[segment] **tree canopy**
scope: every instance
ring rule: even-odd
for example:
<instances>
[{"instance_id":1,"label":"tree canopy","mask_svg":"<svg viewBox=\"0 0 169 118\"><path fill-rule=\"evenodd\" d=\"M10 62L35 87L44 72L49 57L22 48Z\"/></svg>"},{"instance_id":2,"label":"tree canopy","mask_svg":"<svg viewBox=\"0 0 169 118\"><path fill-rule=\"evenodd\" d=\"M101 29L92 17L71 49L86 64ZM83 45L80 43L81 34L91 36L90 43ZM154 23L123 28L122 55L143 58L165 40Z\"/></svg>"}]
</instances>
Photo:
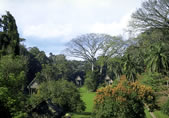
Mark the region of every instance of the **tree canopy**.
<instances>
[{"instance_id":1,"label":"tree canopy","mask_svg":"<svg viewBox=\"0 0 169 118\"><path fill-rule=\"evenodd\" d=\"M112 37L108 35L104 34L98 34L90 33L92 34L88 34L82 35L78 37L71 40L68 44L68 48L66 50L68 55L79 58L86 60L92 64L92 72L94 69L94 62L95 62L98 55L102 53L103 49L103 45L106 40L108 40L112 39Z\"/></svg>"},{"instance_id":2,"label":"tree canopy","mask_svg":"<svg viewBox=\"0 0 169 118\"><path fill-rule=\"evenodd\" d=\"M130 26L132 26L132 28L136 30L140 30L144 31L148 29L160 29L167 30L168 32L169 28L169 1L167 0L148 0L142 3L142 7L137 10L137 11L132 14L132 21L130 22Z\"/></svg>"},{"instance_id":3,"label":"tree canopy","mask_svg":"<svg viewBox=\"0 0 169 118\"><path fill-rule=\"evenodd\" d=\"M20 51L20 45L19 47L20 43L19 45L20 41L20 39L16 24L14 17L10 14L11 13L7 11L7 14L2 16L2 18L0 18L0 55L11 54L15 55L19 55Z\"/></svg>"}]
</instances>

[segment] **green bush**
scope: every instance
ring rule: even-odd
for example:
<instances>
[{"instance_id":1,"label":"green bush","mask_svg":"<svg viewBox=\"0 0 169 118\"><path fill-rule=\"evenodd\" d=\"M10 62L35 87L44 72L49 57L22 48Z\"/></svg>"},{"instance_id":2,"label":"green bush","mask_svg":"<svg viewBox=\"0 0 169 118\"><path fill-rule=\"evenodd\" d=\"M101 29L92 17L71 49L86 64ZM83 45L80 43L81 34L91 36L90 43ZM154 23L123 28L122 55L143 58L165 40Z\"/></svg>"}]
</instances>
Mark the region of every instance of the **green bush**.
<instances>
[{"instance_id":1,"label":"green bush","mask_svg":"<svg viewBox=\"0 0 169 118\"><path fill-rule=\"evenodd\" d=\"M27 62L25 58L20 56L15 57L8 55L9 56L4 56L0 58L0 114L6 115L4 118L8 116L15 117L19 118L20 117L24 118L26 113L26 105L27 95L24 94L24 88L26 76L26 64Z\"/></svg>"},{"instance_id":2,"label":"green bush","mask_svg":"<svg viewBox=\"0 0 169 118\"><path fill-rule=\"evenodd\" d=\"M84 110L85 110L85 106L83 101L82 101L80 97L80 93L76 87L72 82L69 82L65 80L59 80L57 81L53 81L45 82L41 84L40 84L39 88L37 92L37 94L34 94L31 96L30 103L32 106L36 107L36 105L37 105L43 101L45 101L50 99L53 104L59 106L65 112L80 112Z\"/></svg>"},{"instance_id":3,"label":"green bush","mask_svg":"<svg viewBox=\"0 0 169 118\"><path fill-rule=\"evenodd\" d=\"M98 73L89 71L86 73L85 86L86 86L88 90L93 91L95 91L97 88L98 84L96 83L98 82L97 79L98 81L97 74Z\"/></svg>"},{"instance_id":4,"label":"green bush","mask_svg":"<svg viewBox=\"0 0 169 118\"><path fill-rule=\"evenodd\" d=\"M109 86L107 86L103 88L98 89L96 93L95 102L94 108L93 117L98 118L145 118L144 108L144 104L148 104L146 105L151 109L149 110L153 110L155 106L155 99L154 94L151 88L140 84L139 82L128 82L125 78L124 80L120 80L120 81L115 87Z\"/></svg>"},{"instance_id":5,"label":"green bush","mask_svg":"<svg viewBox=\"0 0 169 118\"><path fill-rule=\"evenodd\" d=\"M150 73L146 73L142 74L142 76L140 80L140 82L146 85L151 86L154 91L156 92L161 91L166 89L164 85L165 85L166 81L164 78L165 77L161 75L163 74L158 73L155 73L149 72Z\"/></svg>"},{"instance_id":6,"label":"green bush","mask_svg":"<svg viewBox=\"0 0 169 118\"><path fill-rule=\"evenodd\" d=\"M162 107L162 112L167 115L169 116L169 98L168 100Z\"/></svg>"}]
</instances>

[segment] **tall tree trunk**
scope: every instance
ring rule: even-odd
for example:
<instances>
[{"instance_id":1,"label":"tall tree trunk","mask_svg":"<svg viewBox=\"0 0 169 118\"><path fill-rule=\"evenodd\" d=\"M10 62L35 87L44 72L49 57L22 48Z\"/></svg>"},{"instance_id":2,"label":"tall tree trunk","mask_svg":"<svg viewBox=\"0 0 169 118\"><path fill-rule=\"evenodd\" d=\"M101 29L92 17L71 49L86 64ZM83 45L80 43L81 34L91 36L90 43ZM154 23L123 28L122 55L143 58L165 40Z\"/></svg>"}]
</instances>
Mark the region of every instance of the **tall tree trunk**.
<instances>
[{"instance_id":1,"label":"tall tree trunk","mask_svg":"<svg viewBox=\"0 0 169 118\"><path fill-rule=\"evenodd\" d=\"M103 66L100 66L100 74L102 74L103 68Z\"/></svg>"},{"instance_id":2,"label":"tall tree trunk","mask_svg":"<svg viewBox=\"0 0 169 118\"><path fill-rule=\"evenodd\" d=\"M92 73L94 70L94 62L92 62Z\"/></svg>"}]
</instances>

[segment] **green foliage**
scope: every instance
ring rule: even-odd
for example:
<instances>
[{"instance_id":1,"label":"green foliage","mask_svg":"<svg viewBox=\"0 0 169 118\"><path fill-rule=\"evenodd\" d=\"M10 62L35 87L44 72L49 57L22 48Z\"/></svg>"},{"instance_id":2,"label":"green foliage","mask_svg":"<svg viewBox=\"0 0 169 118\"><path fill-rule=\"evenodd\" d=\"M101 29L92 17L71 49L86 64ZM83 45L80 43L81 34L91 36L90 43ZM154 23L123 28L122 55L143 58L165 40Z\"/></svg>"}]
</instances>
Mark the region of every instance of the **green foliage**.
<instances>
[{"instance_id":1,"label":"green foliage","mask_svg":"<svg viewBox=\"0 0 169 118\"><path fill-rule=\"evenodd\" d=\"M43 66L42 64L42 68L41 72L36 73L36 77L35 78L38 83L45 82L43 81L57 80L58 78L58 71L57 73L58 69L56 67L46 64L44 64Z\"/></svg>"},{"instance_id":2,"label":"green foliage","mask_svg":"<svg viewBox=\"0 0 169 118\"><path fill-rule=\"evenodd\" d=\"M86 71L85 84L89 91L96 91L99 85L101 85L104 81L103 77L107 74L112 77L119 78L122 74L126 74L126 76L129 81L118 86L118 80L113 83L113 87L117 90L106 89L97 100L104 98L104 102L96 103L94 114L96 118L103 118L118 117L123 118L128 117L132 118L136 117L141 118L145 117L144 110L144 102L154 102L154 96L152 96L151 92L147 92L144 99L139 98L137 83L131 87L129 83L136 81L138 74L142 73L139 80L142 83L152 87L158 97L165 93L167 80L169 73L169 43L168 41L169 37L168 33L169 26L167 14L168 14L168 6L169 2L166 0L149 0L144 2L143 3L142 8L138 9L132 16L133 20L131 26L138 30L142 29L144 31L131 41L123 41L121 37L114 37L104 34L88 34L78 37L70 42L69 51L73 55L84 59L92 65L92 72L88 71L90 66L84 61L68 61L64 55L56 55L50 54L49 59L46 55L44 51L40 51L37 47L30 48L29 51L19 43L24 39L20 39L19 35L14 17L8 12L0 18L0 109L0 114L4 114L6 118L14 117L15 118L21 118L28 117L26 111L27 110L26 105L27 95L23 93L27 84L35 78L40 84L40 86L37 93L32 95L30 101L29 101L33 109L42 102L50 99L53 104L62 108L66 112L82 112L85 108L83 101L81 100L79 92L75 86L71 83L63 80L73 80L78 74L83 76ZM162 108L163 112L169 115L168 113L169 99ZM89 100L85 93L82 98L86 103L88 107L92 101ZM94 93L89 92L92 95L86 94L92 98ZM102 55L96 60L99 52ZM145 92L144 85L141 92ZM107 90L113 92L105 94ZM15 56L21 54L25 56ZM86 110L87 112L91 111L91 106L90 110ZM116 94L112 93L116 90ZM159 115L159 117L163 117L163 115ZM132 87L132 91L125 91L127 90L131 90ZM150 105L151 108L154 105Z\"/></svg>"},{"instance_id":3,"label":"green foliage","mask_svg":"<svg viewBox=\"0 0 169 118\"><path fill-rule=\"evenodd\" d=\"M42 64L46 64L50 61L49 60L46 55L44 51L40 51L37 47L33 47L29 49L29 53L32 54L33 57L39 61L42 66Z\"/></svg>"},{"instance_id":4,"label":"green foliage","mask_svg":"<svg viewBox=\"0 0 169 118\"><path fill-rule=\"evenodd\" d=\"M30 104L34 107L43 101L45 101L49 99L53 102L52 103L62 108L64 112L79 112L84 110L85 108L84 104L80 97L80 94L78 90L74 84L65 80L60 80L56 81L50 81L42 83L39 88L37 94L33 94L31 97L30 102Z\"/></svg>"},{"instance_id":5,"label":"green foliage","mask_svg":"<svg viewBox=\"0 0 169 118\"><path fill-rule=\"evenodd\" d=\"M61 79L69 80L72 77L69 77L73 74L72 70L73 71L70 64L66 59L58 60L54 59L56 60L54 60L48 64L44 64L40 65L42 66L42 68L41 72L36 73L36 77L35 77L38 82L40 83L44 81L56 80ZM55 55L56 57L60 55Z\"/></svg>"},{"instance_id":6,"label":"green foliage","mask_svg":"<svg viewBox=\"0 0 169 118\"><path fill-rule=\"evenodd\" d=\"M36 79L39 83L45 81L53 80L64 79L70 81L75 81L75 78L80 75L82 77L84 76L84 72L85 66L84 68L85 62L75 61L71 61L67 60L65 56L63 55L54 55L51 53L48 60L49 60L49 63L45 64L41 64L42 68L42 70L40 72L36 73ZM34 53L37 51L33 50L35 51Z\"/></svg>"},{"instance_id":7,"label":"green foliage","mask_svg":"<svg viewBox=\"0 0 169 118\"><path fill-rule=\"evenodd\" d=\"M0 102L3 106L4 108L8 110L8 111L12 117L16 117L22 114L26 114L24 110L25 110L24 108L26 99L26 95L23 94L24 88L25 76L26 64L26 60L23 60L23 57L18 57L14 58L11 56L2 56L0 62L0 98Z\"/></svg>"},{"instance_id":8,"label":"green foliage","mask_svg":"<svg viewBox=\"0 0 169 118\"><path fill-rule=\"evenodd\" d=\"M137 82L129 82L124 79L125 80L121 79L117 86L113 88L110 86L108 86L104 88L98 89L96 94L95 101L94 113L93 114L95 118L143 118L145 117L144 108L144 104L147 104L152 110L154 107L154 95L152 91L149 87L145 87L144 85L141 85Z\"/></svg>"},{"instance_id":9,"label":"green foliage","mask_svg":"<svg viewBox=\"0 0 169 118\"><path fill-rule=\"evenodd\" d=\"M96 62L96 65L99 66L100 72L100 74L104 73L102 72L106 70L103 70L106 68L104 68L107 64L107 59L108 57L103 56L99 56Z\"/></svg>"},{"instance_id":10,"label":"green foliage","mask_svg":"<svg viewBox=\"0 0 169 118\"><path fill-rule=\"evenodd\" d=\"M166 83L166 80L165 80L163 75L159 73L155 73L147 72L149 73L144 73L140 76L141 78L139 80L140 82L146 85L151 86L154 91L157 92L162 91L166 89L166 85L165 87Z\"/></svg>"},{"instance_id":11,"label":"green foliage","mask_svg":"<svg viewBox=\"0 0 169 118\"><path fill-rule=\"evenodd\" d=\"M168 100L162 107L162 112L167 115L169 116L169 98Z\"/></svg>"},{"instance_id":12,"label":"green foliage","mask_svg":"<svg viewBox=\"0 0 169 118\"><path fill-rule=\"evenodd\" d=\"M124 65L123 69L126 76L129 81L134 81L132 82L136 81L137 77L137 68L136 63L134 63L133 59L132 61L130 56L131 55L127 54L124 59L124 63L123 67Z\"/></svg>"},{"instance_id":13,"label":"green foliage","mask_svg":"<svg viewBox=\"0 0 169 118\"><path fill-rule=\"evenodd\" d=\"M19 45L20 41L19 35L16 24L14 17L10 14L11 13L7 11L7 14L2 16L2 18L0 18L0 25L2 28L2 30L0 32L0 56L8 54L17 55L19 55L20 51Z\"/></svg>"},{"instance_id":14,"label":"green foliage","mask_svg":"<svg viewBox=\"0 0 169 118\"><path fill-rule=\"evenodd\" d=\"M147 64L147 69L151 72L157 72L161 73L166 74L167 70L168 72L169 66L168 68L169 64L169 51L168 53L169 48L168 48L169 46L167 42L166 43L162 42L158 42L154 44L149 47L146 54L147 56L145 60L146 66Z\"/></svg>"},{"instance_id":15,"label":"green foliage","mask_svg":"<svg viewBox=\"0 0 169 118\"><path fill-rule=\"evenodd\" d=\"M95 71L94 72L90 71L89 70L86 74L85 85L86 86L88 90L92 91L96 91L97 88L99 83L99 73Z\"/></svg>"},{"instance_id":16,"label":"green foliage","mask_svg":"<svg viewBox=\"0 0 169 118\"><path fill-rule=\"evenodd\" d=\"M122 73L123 70L122 65L123 67L122 62L122 61L120 57L113 57L115 58L110 58L107 63L109 63L107 65L108 73L115 75L115 78L113 79L119 79L123 72Z\"/></svg>"}]
</instances>

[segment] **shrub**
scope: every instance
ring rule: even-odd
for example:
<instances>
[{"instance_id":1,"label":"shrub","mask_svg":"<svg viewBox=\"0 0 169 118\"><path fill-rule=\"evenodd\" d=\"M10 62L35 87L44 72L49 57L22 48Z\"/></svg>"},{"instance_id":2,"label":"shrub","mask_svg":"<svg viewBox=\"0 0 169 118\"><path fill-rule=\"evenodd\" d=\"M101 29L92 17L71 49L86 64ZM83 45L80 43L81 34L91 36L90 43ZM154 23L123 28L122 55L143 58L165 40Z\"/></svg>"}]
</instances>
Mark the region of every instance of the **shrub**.
<instances>
[{"instance_id":1,"label":"shrub","mask_svg":"<svg viewBox=\"0 0 169 118\"><path fill-rule=\"evenodd\" d=\"M162 112L167 115L169 116L169 98L168 100L162 107Z\"/></svg>"},{"instance_id":2,"label":"shrub","mask_svg":"<svg viewBox=\"0 0 169 118\"><path fill-rule=\"evenodd\" d=\"M137 82L130 82L125 79L121 79L119 83L114 88L111 86L107 86L103 88L97 90L96 96L95 99L95 103L93 115L97 118L139 118L143 118L145 117L144 108L144 104L148 104L146 105L152 110L153 110L155 103L155 98L152 89L143 85L142 85Z\"/></svg>"},{"instance_id":3,"label":"shrub","mask_svg":"<svg viewBox=\"0 0 169 118\"><path fill-rule=\"evenodd\" d=\"M86 75L85 83L85 87L86 86L88 90L95 91L96 91L96 90L98 86L98 75L97 77L98 73L96 72L94 72L88 71Z\"/></svg>"},{"instance_id":4,"label":"shrub","mask_svg":"<svg viewBox=\"0 0 169 118\"><path fill-rule=\"evenodd\" d=\"M163 75L159 73L154 73L148 72L150 73L143 73L140 77L140 82L146 85L151 86L154 91L157 92L161 91L166 89L165 84L166 86L166 80L165 80Z\"/></svg>"},{"instance_id":5,"label":"shrub","mask_svg":"<svg viewBox=\"0 0 169 118\"><path fill-rule=\"evenodd\" d=\"M57 106L63 110L65 112L80 112L84 110L85 110L85 106L83 101L82 101L80 97L80 93L76 87L72 82L69 82L65 80L59 80L55 81L51 81L43 83L39 86L37 94L33 94L31 97L30 102L30 104L34 107L43 101L51 100L52 104Z\"/></svg>"}]
</instances>

